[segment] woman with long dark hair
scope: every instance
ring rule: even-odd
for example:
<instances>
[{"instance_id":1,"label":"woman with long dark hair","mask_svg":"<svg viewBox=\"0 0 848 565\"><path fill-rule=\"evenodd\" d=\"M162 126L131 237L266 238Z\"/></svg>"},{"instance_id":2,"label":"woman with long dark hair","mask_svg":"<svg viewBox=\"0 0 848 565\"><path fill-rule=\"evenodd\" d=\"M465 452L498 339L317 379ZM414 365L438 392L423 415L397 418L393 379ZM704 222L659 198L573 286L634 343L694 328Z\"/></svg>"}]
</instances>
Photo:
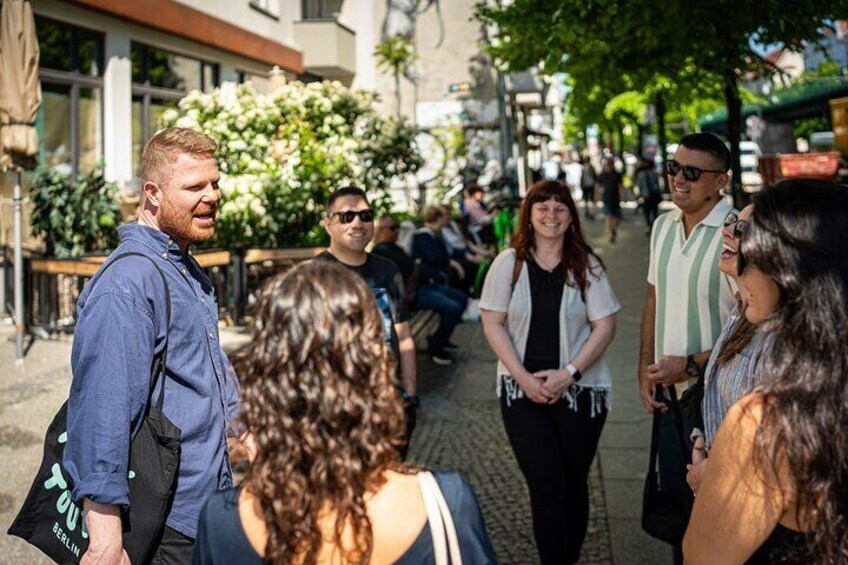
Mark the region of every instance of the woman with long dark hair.
<instances>
[{"instance_id":1,"label":"woman with long dark hair","mask_svg":"<svg viewBox=\"0 0 848 565\"><path fill-rule=\"evenodd\" d=\"M543 565L577 562L588 525L589 505L587 478L611 401L611 374L602 356L614 337L618 302L606 278L603 264L584 239L577 210L567 187L555 181L540 181L531 187L522 204L512 248L504 251L494 260L485 281L480 304L483 326L489 345L498 357L497 386L506 432L530 491L535 539Z\"/></svg>"},{"instance_id":2,"label":"woman with long dark hair","mask_svg":"<svg viewBox=\"0 0 848 565\"><path fill-rule=\"evenodd\" d=\"M730 410L715 438L708 467L696 501L684 542L684 555L690 563L813 563L835 564L848 562L848 409L848 349L845 345L848 311L848 187L822 181L802 180L781 183L754 196L755 211L745 230L738 255L741 290L745 301L745 317L753 323L761 323L774 335L774 342L765 359L763 383Z\"/></svg>"},{"instance_id":3,"label":"woman with long dark hair","mask_svg":"<svg viewBox=\"0 0 848 565\"><path fill-rule=\"evenodd\" d=\"M384 338L382 315L368 286L360 277L340 265L309 261L268 282L259 299L252 338L238 360L242 397L241 423L251 435L256 454L240 488L213 494L200 515L194 563L248 564L383 563L426 564L434 563L434 542L444 537L431 534L422 477L400 463L397 448L403 439L404 421L392 360ZM495 563L475 494L456 471L434 474L454 523L463 560L468 563Z\"/></svg>"}]
</instances>

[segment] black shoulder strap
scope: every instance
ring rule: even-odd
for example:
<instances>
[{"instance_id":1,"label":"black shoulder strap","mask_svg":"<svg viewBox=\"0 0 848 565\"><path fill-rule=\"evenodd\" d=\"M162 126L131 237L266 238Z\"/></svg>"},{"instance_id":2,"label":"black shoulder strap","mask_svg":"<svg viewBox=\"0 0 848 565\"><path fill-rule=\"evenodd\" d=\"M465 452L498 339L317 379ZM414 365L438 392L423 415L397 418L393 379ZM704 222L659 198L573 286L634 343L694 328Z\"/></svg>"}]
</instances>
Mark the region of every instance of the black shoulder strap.
<instances>
[{"instance_id":1,"label":"black shoulder strap","mask_svg":"<svg viewBox=\"0 0 848 565\"><path fill-rule=\"evenodd\" d=\"M148 411L151 404L152 396L160 374L162 377L162 384L159 395L157 399L157 408L161 409L164 401L164 380L166 377L166 362L168 347L169 332L171 315L171 300L169 286L165 276L161 269L152 258L139 252L126 252L119 255L103 266L100 271L101 276L108 269L120 260L127 257L136 256L144 258L151 262L159 274L164 286L166 303L166 326L165 341L162 353L154 358L151 371L147 403Z\"/></svg>"}]
</instances>

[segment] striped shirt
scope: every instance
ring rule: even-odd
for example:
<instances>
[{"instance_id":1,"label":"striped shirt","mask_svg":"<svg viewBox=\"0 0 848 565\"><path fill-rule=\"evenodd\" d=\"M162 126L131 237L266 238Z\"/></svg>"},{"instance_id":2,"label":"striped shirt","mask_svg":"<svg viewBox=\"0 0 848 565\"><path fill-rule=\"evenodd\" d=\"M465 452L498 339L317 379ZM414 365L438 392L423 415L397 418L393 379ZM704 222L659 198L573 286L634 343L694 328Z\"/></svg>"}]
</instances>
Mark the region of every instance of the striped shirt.
<instances>
[{"instance_id":1,"label":"striped shirt","mask_svg":"<svg viewBox=\"0 0 848 565\"><path fill-rule=\"evenodd\" d=\"M746 347L731 359L719 364L717 360L725 343L733 333L741 317L738 307L734 309L715 345L705 371L705 391L702 407L706 448L710 448L718 429L730 408L741 398L752 391L754 387L762 381L764 363L761 362L771 345L773 335L757 328Z\"/></svg>"},{"instance_id":2,"label":"striped shirt","mask_svg":"<svg viewBox=\"0 0 848 565\"><path fill-rule=\"evenodd\" d=\"M729 204L721 200L702 221L694 226L686 239L681 210L677 209L662 215L656 221L652 229L648 282L655 287L656 297L655 336L655 361L665 355L684 356L712 349L735 302L735 285L730 278L720 272L717 265L722 249L721 229L725 216L734 208ZM679 391L687 387L678 385Z\"/></svg>"}]
</instances>

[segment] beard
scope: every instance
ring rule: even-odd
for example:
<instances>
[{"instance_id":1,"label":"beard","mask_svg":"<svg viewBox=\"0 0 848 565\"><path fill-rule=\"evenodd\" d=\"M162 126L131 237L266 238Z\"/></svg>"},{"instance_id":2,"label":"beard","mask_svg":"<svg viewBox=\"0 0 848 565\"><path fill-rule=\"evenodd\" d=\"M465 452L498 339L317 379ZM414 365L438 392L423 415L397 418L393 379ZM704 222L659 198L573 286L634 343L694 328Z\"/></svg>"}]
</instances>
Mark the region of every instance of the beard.
<instances>
[{"instance_id":1,"label":"beard","mask_svg":"<svg viewBox=\"0 0 848 565\"><path fill-rule=\"evenodd\" d=\"M173 206L166 198L161 203L159 211L158 224L161 231L169 235L177 242L198 243L206 241L213 237L215 233L214 219L217 214L217 204L208 208L213 212L213 222L208 226L199 225L194 219L195 214L207 212L200 208L190 211L182 211Z\"/></svg>"}]
</instances>

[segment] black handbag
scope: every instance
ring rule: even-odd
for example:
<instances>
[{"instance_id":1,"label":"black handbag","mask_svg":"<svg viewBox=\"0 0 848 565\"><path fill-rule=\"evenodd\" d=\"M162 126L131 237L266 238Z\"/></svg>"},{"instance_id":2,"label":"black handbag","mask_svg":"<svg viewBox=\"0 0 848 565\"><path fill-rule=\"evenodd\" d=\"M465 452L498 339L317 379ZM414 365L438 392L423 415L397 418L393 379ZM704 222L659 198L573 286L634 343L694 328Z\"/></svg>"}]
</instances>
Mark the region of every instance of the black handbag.
<instances>
[{"instance_id":1,"label":"black handbag","mask_svg":"<svg viewBox=\"0 0 848 565\"><path fill-rule=\"evenodd\" d=\"M683 433L683 421L674 386L669 387L669 399L664 399L662 392L662 387L658 386L655 397L657 401L666 402L670 408L666 412L654 411L653 418L649 467L643 490L642 529L653 537L674 545L681 545L688 523L694 498L686 480L686 465L691 463L691 454L687 448Z\"/></svg>"},{"instance_id":2,"label":"black handbag","mask_svg":"<svg viewBox=\"0 0 848 565\"><path fill-rule=\"evenodd\" d=\"M180 430L163 413L168 333L166 328L165 343L161 354L154 358L151 370L147 406L138 431L131 441L128 478L130 508L122 513L123 546L133 564L147 563L163 532L166 517L172 500L180 455ZM67 400L55 416L46 433L42 463L22 507L7 533L20 537L37 547L56 563L78 564L89 545L83 510L71 499L72 486L63 467L64 450L67 439ZM118 256L102 269L106 270L123 257L134 256L145 257L157 268L165 287L167 329L170 325L171 305L169 287L164 274L152 259L140 253L128 252ZM162 381L158 396L153 404L153 392L160 377Z\"/></svg>"}]
</instances>

